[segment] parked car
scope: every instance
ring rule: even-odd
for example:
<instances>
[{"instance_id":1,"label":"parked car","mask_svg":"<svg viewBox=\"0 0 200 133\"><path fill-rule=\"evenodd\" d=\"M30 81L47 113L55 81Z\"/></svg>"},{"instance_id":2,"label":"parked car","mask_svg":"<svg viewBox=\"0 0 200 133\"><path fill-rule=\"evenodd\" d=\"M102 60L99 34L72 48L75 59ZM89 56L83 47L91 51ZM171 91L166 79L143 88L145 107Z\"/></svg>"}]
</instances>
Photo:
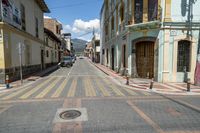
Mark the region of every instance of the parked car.
<instances>
[{"instance_id":1,"label":"parked car","mask_svg":"<svg viewBox=\"0 0 200 133\"><path fill-rule=\"evenodd\" d=\"M60 64L62 68L63 67L69 67L73 66L73 62L71 56L64 56Z\"/></svg>"},{"instance_id":2,"label":"parked car","mask_svg":"<svg viewBox=\"0 0 200 133\"><path fill-rule=\"evenodd\" d=\"M75 64L76 58L75 56L71 56L73 64L74 62Z\"/></svg>"}]
</instances>

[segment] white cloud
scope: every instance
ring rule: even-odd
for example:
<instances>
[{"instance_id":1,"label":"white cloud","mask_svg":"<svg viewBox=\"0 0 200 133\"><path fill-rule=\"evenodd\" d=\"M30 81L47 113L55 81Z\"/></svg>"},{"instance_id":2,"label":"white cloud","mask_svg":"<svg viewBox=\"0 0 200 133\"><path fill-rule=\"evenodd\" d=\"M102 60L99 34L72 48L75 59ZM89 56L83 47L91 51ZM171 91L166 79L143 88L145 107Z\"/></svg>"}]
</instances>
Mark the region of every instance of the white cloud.
<instances>
[{"instance_id":1,"label":"white cloud","mask_svg":"<svg viewBox=\"0 0 200 133\"><path fill-rule=\"evenodd\" d=\"M100 24L99 19L90 20L88 21L84 21L80 19L76 19L78 20L75 20L73 26L76 32L79 31L80 32L84 31L82 32L87 31L91 31L93 28L97 30L100 28Z\"/></svg>"},{"instance_id":2,"label":"white cloud","mask_svg":"<svg viewBox=\"0 0 200 133\"><path fill-rule=\"evenodd\" d=\"M76 19L73 23L72 25L67 25L69 24L63 25L63 31L62 31L63 33L68 32L72 33L72 37L79 38L86 40L90 40L91 39L92 32L94 27L95 31L95 32L99 32L100 30L100 23L99 19L95 19L87 21L84 21L80 19ZM91 35L87 35L81 36L82 35L86 33L87 33L90 32L91 34Z\"/></svg>"},{"instance_id":3,"label":"white cloud","mask_svg":"<svg viewBox=\"0 0 200 133\"><path fill-rule=\"evenodd\" d=\"M63 31L61 32L66 33L67 32L71 32L72 27L69 25L63 25Z\"/></svg>"},{"instance_id":4,"label":"white cloud","mask_svg":"<svg viewBox=\"0 0 200 133\"><path fill-rule=\"evenodd\" d=\"M48 16L44 16L45 19L52 19L52 18Z\"/></svg>"}]
</instances>

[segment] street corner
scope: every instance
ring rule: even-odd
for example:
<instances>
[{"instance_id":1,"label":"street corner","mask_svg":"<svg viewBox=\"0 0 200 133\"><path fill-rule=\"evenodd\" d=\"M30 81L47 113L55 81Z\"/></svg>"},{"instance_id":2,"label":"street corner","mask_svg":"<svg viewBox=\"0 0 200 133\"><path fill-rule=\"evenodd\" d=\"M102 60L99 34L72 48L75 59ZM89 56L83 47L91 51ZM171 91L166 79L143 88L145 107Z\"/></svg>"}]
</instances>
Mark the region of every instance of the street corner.
<instances>
[{"instance_id":1,"label":"street corner","mask_svg":"<svg viewBox=\"0 0 200 133\"><path fill-rule=\"evenodd\" d=\"M190 96L195 95L200 95L200 88L199 86L191 85L187 86L189 85L186 83L164 83L166 84L162 83L157 83L154 87L153 89L152 87L152 91L159 94L177 95L183 95L188 96L186 95Z\"/></svg>"}]
</instances>

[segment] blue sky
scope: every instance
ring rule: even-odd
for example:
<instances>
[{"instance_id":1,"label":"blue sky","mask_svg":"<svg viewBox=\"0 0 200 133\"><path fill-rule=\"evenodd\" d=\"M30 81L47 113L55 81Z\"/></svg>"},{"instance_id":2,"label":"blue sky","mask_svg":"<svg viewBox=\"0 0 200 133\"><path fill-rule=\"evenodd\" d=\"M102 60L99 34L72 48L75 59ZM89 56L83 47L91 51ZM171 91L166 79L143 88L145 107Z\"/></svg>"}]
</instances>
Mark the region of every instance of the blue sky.
<instances>
[{"instance_id":1,"label":"blue sky","mask_svg":"<svg viewBox=\"0 0 200 133\"><path fill-rule=\"evenodd\" d=\"M85 33L92 31L93 28L95 28L96 34L99 30L99 14L102 6L103 0L45 0L45 1L50 9L51 11L52 12L44 15L53 18L55 18L63 24L63 32L68 32L72 33L72 37L74 38L78 38L88 40L90 40L92 36L92 34L91 34L84 36L80 36L83 35Z\"/></svg>"}]
</instances>

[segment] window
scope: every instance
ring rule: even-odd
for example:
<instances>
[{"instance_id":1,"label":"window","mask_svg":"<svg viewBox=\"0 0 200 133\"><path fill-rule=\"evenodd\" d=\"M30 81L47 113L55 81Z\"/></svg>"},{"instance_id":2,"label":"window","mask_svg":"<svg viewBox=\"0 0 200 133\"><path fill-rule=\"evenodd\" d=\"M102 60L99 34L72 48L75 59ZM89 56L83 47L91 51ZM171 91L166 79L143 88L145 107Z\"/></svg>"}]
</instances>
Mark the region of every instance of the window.
<instances>
[{"instance_id":1,"label":"window","mask_svg":"<svg viewBox=\"0 0 200 133\"><path fill-rule=\"evenodd\" d=\"M111 25L112 30L114 30L114 16L112 16Z\"/></svg>"},{"instance_id":2,"label":"window","mask_svg":"<svg viewBox=\"0 0 200 133\"><path fill-rule=\"evenodd\" d=\"M57 24L56 26L56 33L59 34L60 34L59 26Z\"/></svg>"},{"instance_id":3,"label":"window","mask_svg":"<svg viewBox=\"0 0 200 133\"><path fill-rule=\"evenodd\" d=\"M105 35L109 34L108 33L108 27L106 23L105 28Z\"/></svg>"},{"instance_id":4,"label":"window","mask_svg":"<svg viewBox=\"0 0 200 133\"><path fill-rule=\"evenodd\" d=\"M39 19L35 18L35 25L36 37L39 37L39 25L38 20Z\"/></svg>"},{"instance_id":5,"label":"window","mask_svg":"<svg viewBox=\"0 0 200 133\"><path fill-rule=\"evenodd\" d=\"M23 4L20 5L21 18L22 30L26 31L26 24L25 15L26 17L25 12L25 8Z\"/></svg>"},{"instance_id":6,"label":"window","mask_svg":"<svg viewBox=\"0 0 200 133\"><path fill-rule=\"evenodd\" d=\"M120 19L122 23L124 20L124 4L122 3L120 10Z\"/></svg>"},{"instance_id":7,"label":"window","mask_svg":"<svg viewBox=\"0 0 200 133\"><path fill-rule=\"evenodd\" d=\"M157 20L158 8L158 0L149 0L148 3L148 21L152 21Z\"/></svg>"},{"instance_id":8,"label":"window","mask_svg":"<svg viewBox=\"0 0 200 133\"><path fill-rule=\"evenodd\" d=\"M178 46L178 53L177 68L177 72L186 72L184 71L189 72L190 70L190 42L185 40L181 40L183 41L179 41Z\"/></svg>"},{"instance_id":9,"label":"window","mask_svg":"<svg viewBox=\"0 0 200 133\"><path fill-rule=\"evenodd\" d=\"M106 53L107 61L107 65L109 62L109 57L108 53L109 55L109 50L107 49Z\"/></svg>"},{"instance_id":10,"label":"window","mask_svg":"<svg viewBox=\"0 0 200 133\"><path fill-rule=\"evenodd\" d=\"M45 37L45 45L48 46L48 37Z\"/></svg>"},{"instance_id":11,"label":"window","mask_svg":"<svg viewBox=\"0 0 200 133\"><path fill-rule=\"evenodd\" d=\"M135 0L135 13L134 17L135 23L142 23L143 21L143 0Z\"/></svg>"},{"instance_id":12,"label":"window","mask_svg":"<svg viewBox=\"0 0 200 133\"><path fill-rule=\"evenodd\" d=\"M103 56L105 54L105 50L103 48L102 52Z\"/></svg>"},{"instance_id":13,"label":"window","mask_svg":"<svg viewBox=\"0 0 200 133\"><path fill-rule=\"evenodd\" d=\"M57 52L55 52L55 58L57 58Z\"/></svg>"},{"instance_id":14,"label":"window","mask_svg":"<svg viewBox=\"0 0 200 133\"><path fill-rule=\"evenodd\" d=\"M116 19L115 17L116 21L116 31L118 31L118 20L119 22L118 17L118 3L116 6Z\"/></svg>"},{"instance_id":15,"label":"window","mask_svg":"<svg viewBox=\"0 0 200 133\"><path fill-rule=\"evenodd\" d=\"M49 53L47 49L46 53L46 57L49 57Z\"/></svg>"}]
</instances>

